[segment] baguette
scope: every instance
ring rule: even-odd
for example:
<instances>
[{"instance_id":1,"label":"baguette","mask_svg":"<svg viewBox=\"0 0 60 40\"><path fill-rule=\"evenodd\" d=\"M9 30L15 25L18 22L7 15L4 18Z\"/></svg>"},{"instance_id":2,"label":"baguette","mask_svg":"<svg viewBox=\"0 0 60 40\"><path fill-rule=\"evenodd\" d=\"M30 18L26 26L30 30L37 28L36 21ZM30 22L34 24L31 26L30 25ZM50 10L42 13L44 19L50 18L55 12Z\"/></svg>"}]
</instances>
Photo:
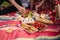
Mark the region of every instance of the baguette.
<instances>
[{"instance_id":1,"label":"baguette","mask_svg":"<svg viewBox=\"0 0 60 40\"><path fill-rule=\"evenodd\" d=\"M31 33L38 31L38 29L33 26L25 24L21 24L21 25L23 28Z\"/></svg>"},{"instance_id":2,"label":"baguette","mask_svg":"<svg viewBox=\"0 0 60 40\"><path fill-rule=\"evenodd\" d=\"M47 24L53 24L53 21L41 18L40 19L39 21Z\"/></svg>"}]
</instances>

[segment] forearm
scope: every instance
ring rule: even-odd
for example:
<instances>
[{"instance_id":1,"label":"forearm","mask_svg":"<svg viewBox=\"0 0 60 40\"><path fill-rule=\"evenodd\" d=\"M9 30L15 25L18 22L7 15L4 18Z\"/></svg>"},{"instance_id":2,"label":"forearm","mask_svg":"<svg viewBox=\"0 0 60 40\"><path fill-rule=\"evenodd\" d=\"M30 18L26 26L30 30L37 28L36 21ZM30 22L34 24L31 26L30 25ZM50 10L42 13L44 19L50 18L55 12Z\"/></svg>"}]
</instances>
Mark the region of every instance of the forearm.
<instances>
[{"instance_id":1,"label":"forearm","mask_svg":"<svg viewBox=\"0 0 60 40\"><path fill-rule=\"evenodd\" d=\"M41 7L45 2L45 0L43 0L39 3L39 7Z\"/></svg>"},{"instance_id":2,"label":"forearm","mask_svg":"<svg viewBox=\"0 0 60 40\"><path fill-rule=\"evenodd\" d=\"M15 0L9 0L18 10L21 14L22 12L23 17L27 16L26 15L26 11L24 7L21 7L18 3L17 4ZM17 0L17 1L18 1L19 0Z\"/></svg>"},{"instance_id":3,"label":"forearm","mask_svg":"<svg viewBox=\"0 0 60 40\"><path fill-rule=\"evenodd\" d=\"M33 4L34 0L30 0L30 7L32 11L33 9Z\"/></svg>"},{"instance_id":4,"label":"forearm","mask_svg":"<svg viewBox=\"0 0 60 40\"><path fill-rule=\"evenodd\" d=\"M9 0L11 3L12 4L18 9L20 6L21 8L21 6L17 4L15 0Z\"/></svg>"}]
</instances>

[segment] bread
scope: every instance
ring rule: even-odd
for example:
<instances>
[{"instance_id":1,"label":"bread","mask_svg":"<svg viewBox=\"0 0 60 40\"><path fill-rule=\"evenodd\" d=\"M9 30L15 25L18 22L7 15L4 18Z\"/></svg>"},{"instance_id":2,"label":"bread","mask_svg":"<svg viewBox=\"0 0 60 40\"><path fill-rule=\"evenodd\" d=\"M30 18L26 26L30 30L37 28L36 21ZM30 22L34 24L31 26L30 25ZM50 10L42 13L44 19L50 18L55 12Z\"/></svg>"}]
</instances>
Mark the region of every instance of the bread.
<instances>
[{"instance_id":1,"label":"bread","mask_svg":"<svg viewBox=\"0 0 60 40\"><path fill-rule=\"evenodd\" d=\"M53 21L41 18L40 19L39 21L45 23L49 24L53 24Z\"/></svg>"},{"instance_id":2,"label":"bread","mask_svg":"<svg viewBox=\"0 0 60 40\"><path fill-rule=\"evenodd\" d=\"M26 24L21 24L21 28L22 27L26 30L31 33L38 31L38 29L33 26Z\"/></svg>"}]
</instances>

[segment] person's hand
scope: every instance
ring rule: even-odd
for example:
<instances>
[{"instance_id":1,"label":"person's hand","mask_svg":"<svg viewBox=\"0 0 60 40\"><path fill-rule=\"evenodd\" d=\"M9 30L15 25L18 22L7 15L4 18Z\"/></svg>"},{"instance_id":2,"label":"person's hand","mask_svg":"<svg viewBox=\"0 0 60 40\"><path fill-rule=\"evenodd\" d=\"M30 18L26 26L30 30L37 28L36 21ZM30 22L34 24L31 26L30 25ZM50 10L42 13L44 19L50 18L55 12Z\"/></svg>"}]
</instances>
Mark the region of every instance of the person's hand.
<instances>
[{"instance_id":1,"label":"person's hand","mask_svg":"<svg viewBox=\"0 0 60 40\"><path fill-rule=\"evenodd\" d=\"M18 10L20 13L26 13L26 11L24 7L19 7Z\"/></svg>"},{"instance_id":2,"label":"person's hand","mask_svg":"<svg viewBox=\"0 0 60 40\"><path fill-rule=\"evenodd\" d=\"M37 5L35 7L37 13L39 6L40 5Z\"/></svg>"},{"instance_id":3,"label":"person's hand","mask_svg":"<svg viewBox=\"0 0 60 40\"><path fill-rule=\"evenodd\" d=\"M21 14L22 12L22 16L25 17L26 15L26 11L24 7L19 7L18 10Z\"/></svg>"}]
</instances>

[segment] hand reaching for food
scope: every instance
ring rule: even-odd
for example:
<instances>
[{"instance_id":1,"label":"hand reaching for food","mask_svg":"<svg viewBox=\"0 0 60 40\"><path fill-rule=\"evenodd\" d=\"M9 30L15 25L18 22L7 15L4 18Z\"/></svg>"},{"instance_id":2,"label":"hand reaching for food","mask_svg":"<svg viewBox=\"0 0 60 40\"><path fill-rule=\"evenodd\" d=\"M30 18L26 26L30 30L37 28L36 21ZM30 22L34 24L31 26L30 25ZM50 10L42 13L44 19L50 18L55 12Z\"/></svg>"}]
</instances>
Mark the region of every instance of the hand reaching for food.
<instances>
[{"instance_id":1,"label":"hand reaching for food","mask_svg":"<svg viewBox=\"0 0 60 40\"><path fill-rule=\"evenodd\" d=\"M36 4L35 10L36 8L36 12L37 12L39 7L41 6L37 5Z\"/></svg>"},{"instance_id":2,"label":"hand reaching for food","mask_svg":"<svg viewBox=\"0 0 60 40\"><path fill-rule=\"evenodd\" d=\"M21 14L22 12L22 16L25 17L26 15L26 11L24 7L19 7L18 10Z\"/></svg>"}]
</instances>

